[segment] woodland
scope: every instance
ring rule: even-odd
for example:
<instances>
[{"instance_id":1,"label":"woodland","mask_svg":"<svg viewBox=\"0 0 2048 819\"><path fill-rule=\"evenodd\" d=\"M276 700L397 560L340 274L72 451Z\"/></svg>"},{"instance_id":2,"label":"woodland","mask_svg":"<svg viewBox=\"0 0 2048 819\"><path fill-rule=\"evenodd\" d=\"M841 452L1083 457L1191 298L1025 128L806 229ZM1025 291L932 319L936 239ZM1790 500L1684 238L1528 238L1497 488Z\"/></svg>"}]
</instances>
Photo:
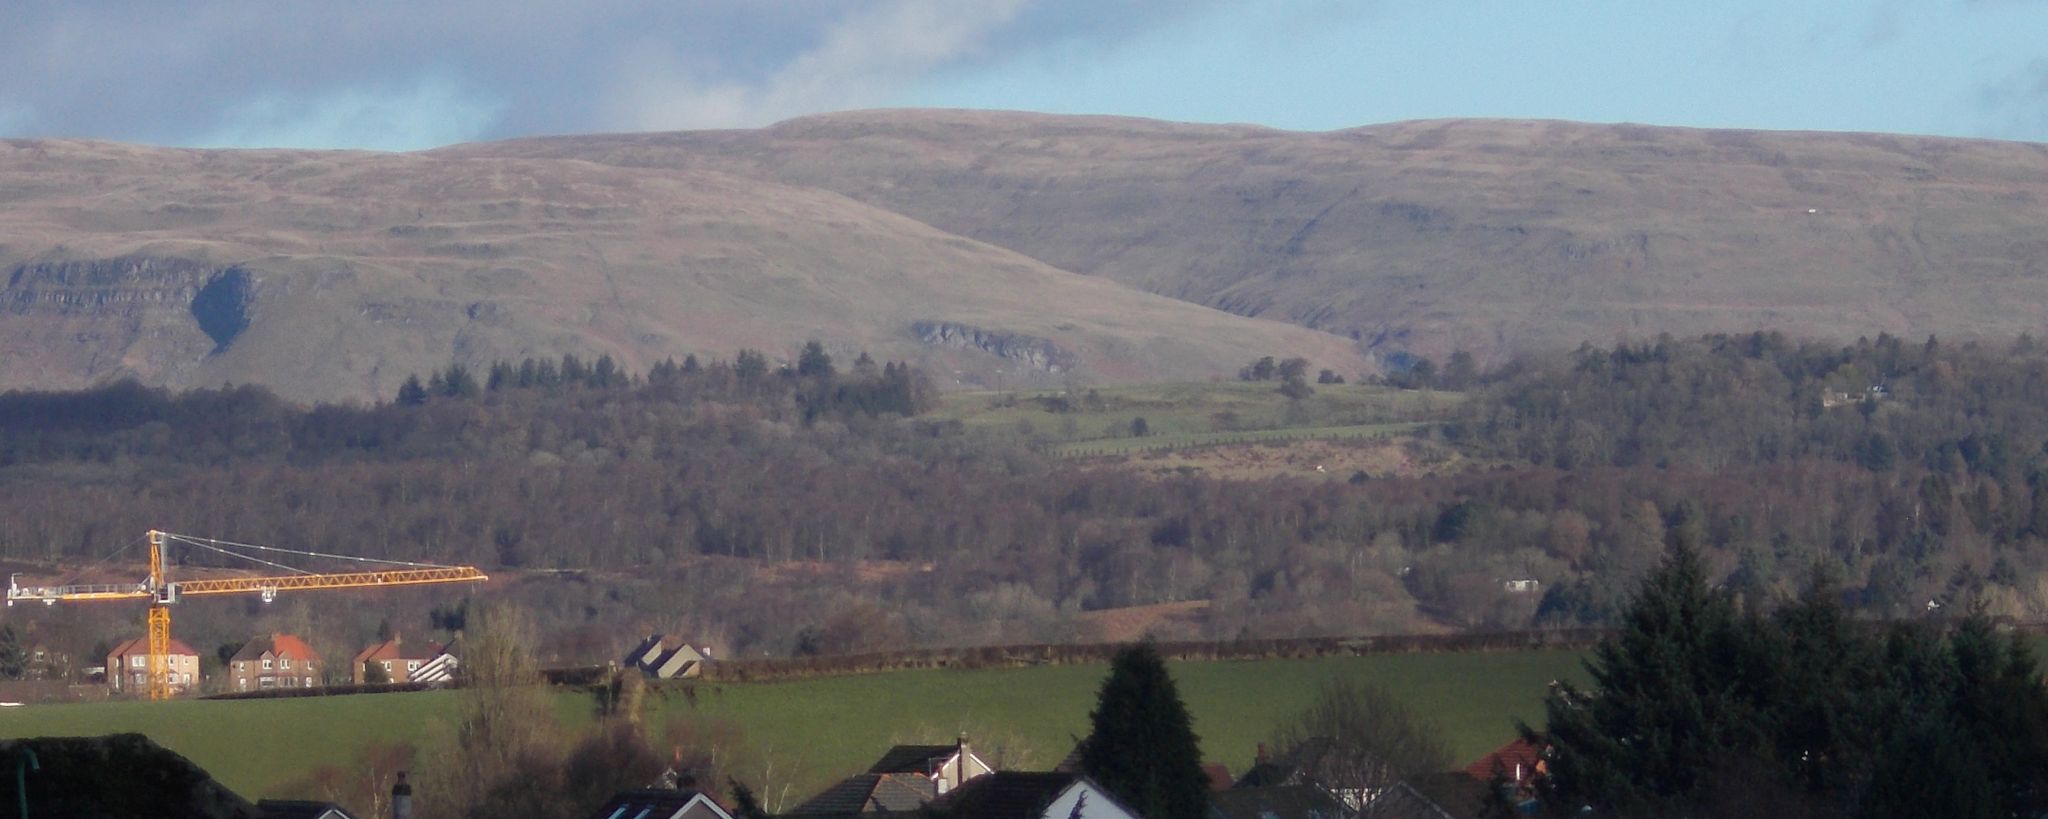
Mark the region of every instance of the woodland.
<instances>
[{"instance_id":1,"label":"woodland","mask_svg":"<svg viewBox=\"0 0 2048 819\"><path fill-rule=\"evenodd\" d=\"M1440 419L1399 446L1454 466L1399 473L1243 480L1197 474L1136 477L1109 460L1065 461L1026 440L993 438L923 415L936 396L926 375L900 363L836 362L818 344L784 367L753 351L626 372L609 359L505 362L475 373L459 365L416 379L385 403L299 406L252 385L174 392L123 381L83 391L0 394L0 558L11 570L100 580L139 558L131 543L149 527L366 557L478 565L510 581L482 594L517 594L544 627L551 661L605 660L623 628L687 629L724 650L752 655L832 654L922 646L1097 640L1088 612L1196 599L1210 605L1160 637L1220 639L1614 624L1635 585L1674 544L1694 549L1740 607L1786 598L1817 572L1829 578L1852 617L1887 620L1976 607L1996 617L2037 621L2048 604L2048 347L2031 340L1957 343L1880 336L1845 344L1761 333L1639 340L1509 360L1491 369L1418 364L1391 379L1405 389L1463 388ZM403 598L414 610L326 612L335 643L361 642L384 620L453 625L452 603ZM230 636L248 629L238 610L183 621ZM1503 590L1517 578L1539 581L1535 593ZM133 628L109 619L101 639Z\"/></svg>"}]
</instances>

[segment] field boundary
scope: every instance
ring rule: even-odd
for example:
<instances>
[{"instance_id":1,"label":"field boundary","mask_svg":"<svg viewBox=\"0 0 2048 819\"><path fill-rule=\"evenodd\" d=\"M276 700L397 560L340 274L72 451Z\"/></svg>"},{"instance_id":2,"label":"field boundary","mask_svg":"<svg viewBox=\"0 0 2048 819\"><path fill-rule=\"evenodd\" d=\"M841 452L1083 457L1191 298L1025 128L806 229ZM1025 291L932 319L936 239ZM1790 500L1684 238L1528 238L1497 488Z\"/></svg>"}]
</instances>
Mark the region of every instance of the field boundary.
<instances>
[{"instance_id":1,"label":"field boundary","mask_svg":"<svg viewBox=\"0 0 2048 819\"><path fill-rule=\"evenodd\" d=\"M1300 638L1263 640L1158 642L1154 644L1163 658L1180 661L1243 661L1418 653L1476 653L1539 650L1587 650L1617 632L1609 628L1581 628L1432 635L1400 635ZM1126 643L1093 643L1085 644L1037 644L912 650L826 657L748 659L706 663L699 681L715 683L763 682L922 669L981 669L1108 662Z\"/></svg>"},{"instance_id":2,"label":"field boundary","mask_svg":"<svg viewBox=\"0 0 2048 819\"><path fill-rule=\"evenodd\" d=\"M1287 427L1272 429L1202 432L1132 438L1107 438L1049 444L1043 450L1057 457L1094 457L1126 455L1280 441L1325 440L1370 440L1394 437L1431 426L1434 422L1390 422L1320 427Z\"/></svg>"}]
</instances>

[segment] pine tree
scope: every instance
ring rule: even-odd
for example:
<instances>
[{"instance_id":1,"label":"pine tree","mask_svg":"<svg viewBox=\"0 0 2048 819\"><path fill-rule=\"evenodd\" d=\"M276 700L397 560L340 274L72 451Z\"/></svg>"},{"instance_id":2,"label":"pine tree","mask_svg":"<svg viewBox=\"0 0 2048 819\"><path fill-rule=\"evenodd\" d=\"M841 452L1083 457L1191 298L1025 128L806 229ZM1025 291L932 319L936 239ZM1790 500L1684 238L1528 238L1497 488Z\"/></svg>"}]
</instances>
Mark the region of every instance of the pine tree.
<instances>
[{"instance_id":1,"label":"pine tree","mask_svg":"<svg viewBox=\"0 0 2048 819\"><path fill-rule=\"evenodd\" d=\"M428 397L427 391L420 382L416 375L412 375L400 386L396 399L398 404L406 406L416 406L424 404Z\"/></svg>"},{"instance_id":2,"label":"pine tree","mask_svg":"<svg viewBox=\"0 0 2048 819\"><path fill-rule=\"evenodd\" d=\"M1081 767L1090 777L1140 815L1153 819L1203 819L1208 810L1206 778L1201 769L1198 740L1191 727L1191 720L1160 655L1150 643L1141 643L1122 649L1113 660L1110 673L1099 692L1097 707L1091 715L1092 731L1083 744Z\"/></svg>"}]
</instances>

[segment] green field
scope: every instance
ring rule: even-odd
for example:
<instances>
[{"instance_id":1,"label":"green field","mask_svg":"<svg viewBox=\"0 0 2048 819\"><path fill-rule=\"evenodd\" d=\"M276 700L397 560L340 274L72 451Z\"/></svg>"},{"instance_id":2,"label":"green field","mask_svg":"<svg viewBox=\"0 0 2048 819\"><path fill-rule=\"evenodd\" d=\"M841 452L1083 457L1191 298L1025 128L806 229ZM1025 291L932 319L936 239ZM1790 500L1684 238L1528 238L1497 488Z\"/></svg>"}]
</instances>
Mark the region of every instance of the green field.
<instances>
[{"instance_id":1,"label":"green field","mask_svg":"<svg viewBox=\"0 0 2048 819\"><path fill-rule=\"evenodd\" d=\"M988 760L1017 768L1048 767L1069 752L1073 738L1086 733L1094 695L1107 666L1079 665L976 671L913 671L776 683L701 687L695 712L731 721L793 773L789 794L798 799L869 763L893 742L944 742L964 731ZM1278 721L1308 702L1322 680L1339 677L1376 681L1443 725L1459 760L1468 761L1512 738L1514 718L1538 719L1546 683L1560 677L1580 677L1577 652L1512 652L1171 664L1209 758L1241 773ZM0 712L0 737L142 732L191 758L237 792L253 797L292 796L279 788L321 764L349 765L370 741L420 740L460 707L459 691L273 700L133 702L23 707ZM573 725L590 721L591 700L585 695L564 693L556 701L561 716ZM659 725L693 709L681 696L653 698L649 723Z\"/></svg>"},{"instance_id":2,"label":"green field","mask_svg":"<svg viewBox=\"0 0 2048 819\"><path fill-rule=\"evenodd\" d=\"M1456 406L1463 396L1453 393L1411 391L1364 385L1316 385L1314 395L1293 401L1278 393L1276 383L1239 381L1111 386L1057 390L947 393L927 419L957 420L979 435L1031 442L1063 456L1118 454L1153 449L1277 440L1362 438L1396 434L1422 427ZM1133 421L1142 417L1149 433L1142 437L1132 435Z\"/></svg>"}]
</instances>

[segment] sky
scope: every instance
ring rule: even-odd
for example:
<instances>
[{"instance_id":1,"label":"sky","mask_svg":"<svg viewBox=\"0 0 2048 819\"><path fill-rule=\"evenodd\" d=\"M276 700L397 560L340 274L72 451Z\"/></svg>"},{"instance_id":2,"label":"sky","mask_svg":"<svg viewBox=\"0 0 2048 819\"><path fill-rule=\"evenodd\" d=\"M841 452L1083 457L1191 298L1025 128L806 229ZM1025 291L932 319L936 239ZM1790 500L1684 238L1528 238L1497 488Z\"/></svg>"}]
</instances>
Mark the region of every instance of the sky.
<instances>
[{"instance_id":1,"label":"sky","mask_svg":"<svg viewBox=\"0 0 2048 819\"><path fill-rule=\"evenodd\" d=\"M1451 117L1512 117L1710 127L1889 132L2048 141L2048 0L1724 0L1708 3L1655 0L468 0L64 0L0 0L0 137L72 136L178 146L420 149L458 142L543 134L753 127L807 114L878 107L954 107L1138 116L1180 121L1253 123L1293 130L1327 130L1403 120Z\"/></svg>"}]
</instances>

